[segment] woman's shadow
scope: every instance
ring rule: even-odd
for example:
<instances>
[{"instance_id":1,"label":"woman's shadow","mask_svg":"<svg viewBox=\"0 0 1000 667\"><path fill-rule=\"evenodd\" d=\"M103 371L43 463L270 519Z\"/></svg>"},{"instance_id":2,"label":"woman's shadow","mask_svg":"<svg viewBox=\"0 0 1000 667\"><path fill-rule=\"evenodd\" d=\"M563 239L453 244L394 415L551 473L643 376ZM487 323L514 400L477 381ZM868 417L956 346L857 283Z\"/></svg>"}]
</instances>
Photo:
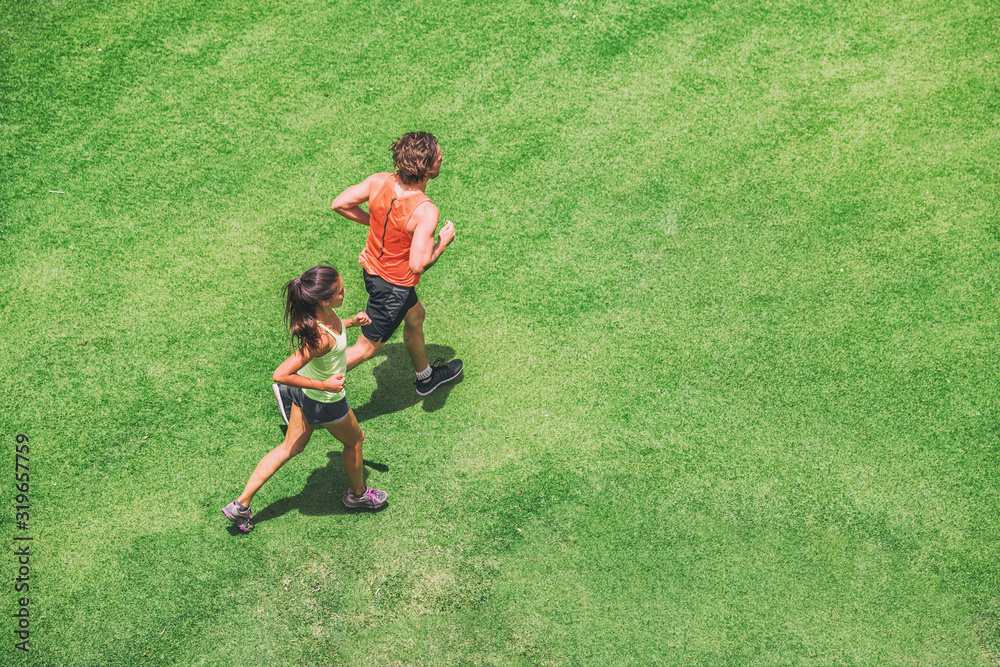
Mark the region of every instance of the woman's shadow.
<instances>
[{"instance_id":1,"label":"woman's shadow","mask_svg":"<svg viewBox=\"0 0 1000 667\"><path fill-rule=\"evenodd\" d=\"M402 342L382 346L379 356L367 363L377 363L373 371L377 386L366 404L354 409L355 417L361 422L383 415L394 413L420 403L425 412L435 412L443 407L453 387L463 381L464 375L440 386L429 396L422 397L415 392L413 366ZM275 501L253 515L255 524L279 517L296 508L303 514L314 516L352 513L342 503L341 496L349 483L343 470L340 443L334 440L339 449L327 452L328 460L326 465L313 471L309 476L303 489L298 494ZM427 355L431 360L440 357L450 359L454 354L453 348L437 345L427 345ZM364 476L367 483L369 468L386 473L390 468L385 464L364 460ZM313 434L311 443L324 436L319 427ZM352 372L364 371L365 363ZM286 427L283 423L280 428L285 431Z\"/></svg>"},{"instance_id":2,"label":"woman's shadow","mask_svg":"<svg viewBox=\"0 0 1000 667\"><path fill-rule=\"evenodd\" d=\"M337 514L348 514L357 511L346 508L342 502L342 493L348 488L349 483L343 468L341 451L331 451L327 453L328 461L325 467L319 468L310 473L305 485L299 493L273 502L254 515L253 523L258 524L276 518L296 509L301 513L310 516L321 516ZM373 468L382 472L388 471L388 467L382 464L364 461L365 466ZM366 468L363 472L366 484L369 474Z\"/></svg>"}]
</instances>

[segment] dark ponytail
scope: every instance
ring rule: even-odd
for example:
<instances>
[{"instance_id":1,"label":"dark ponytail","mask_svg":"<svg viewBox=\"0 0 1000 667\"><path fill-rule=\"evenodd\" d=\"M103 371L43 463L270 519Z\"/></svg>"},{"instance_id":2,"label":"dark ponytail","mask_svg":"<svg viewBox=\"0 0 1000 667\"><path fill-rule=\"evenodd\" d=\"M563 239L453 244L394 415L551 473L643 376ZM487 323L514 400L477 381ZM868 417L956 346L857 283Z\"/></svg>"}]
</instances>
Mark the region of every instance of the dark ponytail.
<instances>
[{"instance_id":1,"label":"dark ponytail","mask_svg":"<svg viewBox=\"0 0 1000 667\"><path fill-rule=\"evenodd\" d=\"M317 327L316 312L321 302L331 300L339 287L340 276L336 269L330 266L321 265L309 269L299 277L291 280L284 286L283 293L285 300L285 321L291 333L290 346L298 339L298 349L315 351L319 348L321 337Z\"/></svg>"}]
</instances>

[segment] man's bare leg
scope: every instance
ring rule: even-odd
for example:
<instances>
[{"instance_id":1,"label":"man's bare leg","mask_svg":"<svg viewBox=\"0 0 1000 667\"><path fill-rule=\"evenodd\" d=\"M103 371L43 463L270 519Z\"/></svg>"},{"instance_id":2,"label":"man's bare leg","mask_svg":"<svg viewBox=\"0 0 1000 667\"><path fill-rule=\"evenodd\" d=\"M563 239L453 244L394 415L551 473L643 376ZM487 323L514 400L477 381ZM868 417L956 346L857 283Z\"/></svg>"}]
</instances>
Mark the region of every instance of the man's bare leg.
<instances>
[{"instance_id":1,"label":"man's bare leg","mask_svg":"<svg viewBox=\"0 0 1000 667\"><path fill-rule=\"evenodd\" d=\"M366 338L364 334L360 334L355 344L347 349L346 353L347 363L347 370L349 371L358 365L372 358L377 355L383 343L380 341L371 341Z\"/></svg>"},{"instance_id":2,"label":"man's bare leg","mask_svg":"<svg viewBox=\"0 0 1000 667\"><path fill-rule=\"evenodd\" d=\"M417 378L415 385L417 393L422 396L426 396L443 383L451 381L461 374L463 365L461 359L454 359L446 363L437 364L433 367L429 366L426 354L423 324L425 317L425 311L419 301L407 313L404 319L404 343L410 356Z\"/></svg>"},{"instance_id":3,"label":"man's bare leg","mask_svg":"<svg viewBox=\"0 0 1000 667\"><path fill-rule=\"evenodd\" d=\"M403 340L414 368L415 372L419 373L429 366L426 355L423 325L425 318L425 310L419 301L408 310L404 318Z\"/></svg>"}]
</instances>

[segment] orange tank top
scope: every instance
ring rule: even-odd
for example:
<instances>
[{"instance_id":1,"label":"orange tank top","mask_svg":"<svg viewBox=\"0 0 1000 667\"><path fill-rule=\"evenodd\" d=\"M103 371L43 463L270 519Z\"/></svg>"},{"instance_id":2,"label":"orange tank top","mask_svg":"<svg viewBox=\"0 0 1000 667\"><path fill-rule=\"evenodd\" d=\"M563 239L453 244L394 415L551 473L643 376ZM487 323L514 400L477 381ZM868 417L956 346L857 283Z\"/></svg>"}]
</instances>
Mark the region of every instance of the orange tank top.
<instances>
[{"instance_id":1,"label":"orange tank top","mask_svg":"<svg viewBox=\"0 0 1000 667\"><path fill-rule=\"evenodd\" d=\"M383 182L382 188L369 200L370 228L365 247L359 255L359 262L369 274L377 275L394 285L415 286L421 278L409 270L409 256L412 237L407 231L407 224L415 209L429 199L424 193L408 194L402 197L396 197L394 185L398 176L393 174Z\"/></svg>"}]
</instances>

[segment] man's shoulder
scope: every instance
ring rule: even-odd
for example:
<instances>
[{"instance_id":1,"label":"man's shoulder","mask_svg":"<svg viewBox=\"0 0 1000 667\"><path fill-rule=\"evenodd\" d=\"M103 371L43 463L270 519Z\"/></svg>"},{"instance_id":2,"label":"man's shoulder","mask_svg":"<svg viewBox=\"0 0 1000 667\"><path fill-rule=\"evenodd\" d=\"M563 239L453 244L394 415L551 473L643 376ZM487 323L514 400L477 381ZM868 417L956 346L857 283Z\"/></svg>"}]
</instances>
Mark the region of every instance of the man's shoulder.
<instances>
[{"instance_id":1,"label":"man's shoulder","mask_svg":"<svg viewBox=\"0 0 1000 667\"><path fill-rule=\"evenodd\" d=\"M438 223L439 217L439 210L428 197L414 208L407 226L407 230L411 235L415 233L418 228L423 230L432 234Z\"/></svg>"},{"instance_id":2,"label":"man's shoulder","mask_svg":"<svg viewBox=\"0 0 1000 667\"><path fill-rule=\"evenodd\" d=\"M439 214L439 209L425 193L423 200L414 208L413 216L422 219L427 219L432 218L436 221Z\"/></svg>"},{"instance_id":3,"label":"man's shoulder","mask_svg":"<svg viewBox=\"0 0 1000 667\"><path fill-rule=\"evenodd\" d=\"M387 180L391 178L394 174L387 172L378 172L380 173L375 173L368 177L369 183L373 191L380 189L385 184Z\"/></svg>"}]
</instances>

